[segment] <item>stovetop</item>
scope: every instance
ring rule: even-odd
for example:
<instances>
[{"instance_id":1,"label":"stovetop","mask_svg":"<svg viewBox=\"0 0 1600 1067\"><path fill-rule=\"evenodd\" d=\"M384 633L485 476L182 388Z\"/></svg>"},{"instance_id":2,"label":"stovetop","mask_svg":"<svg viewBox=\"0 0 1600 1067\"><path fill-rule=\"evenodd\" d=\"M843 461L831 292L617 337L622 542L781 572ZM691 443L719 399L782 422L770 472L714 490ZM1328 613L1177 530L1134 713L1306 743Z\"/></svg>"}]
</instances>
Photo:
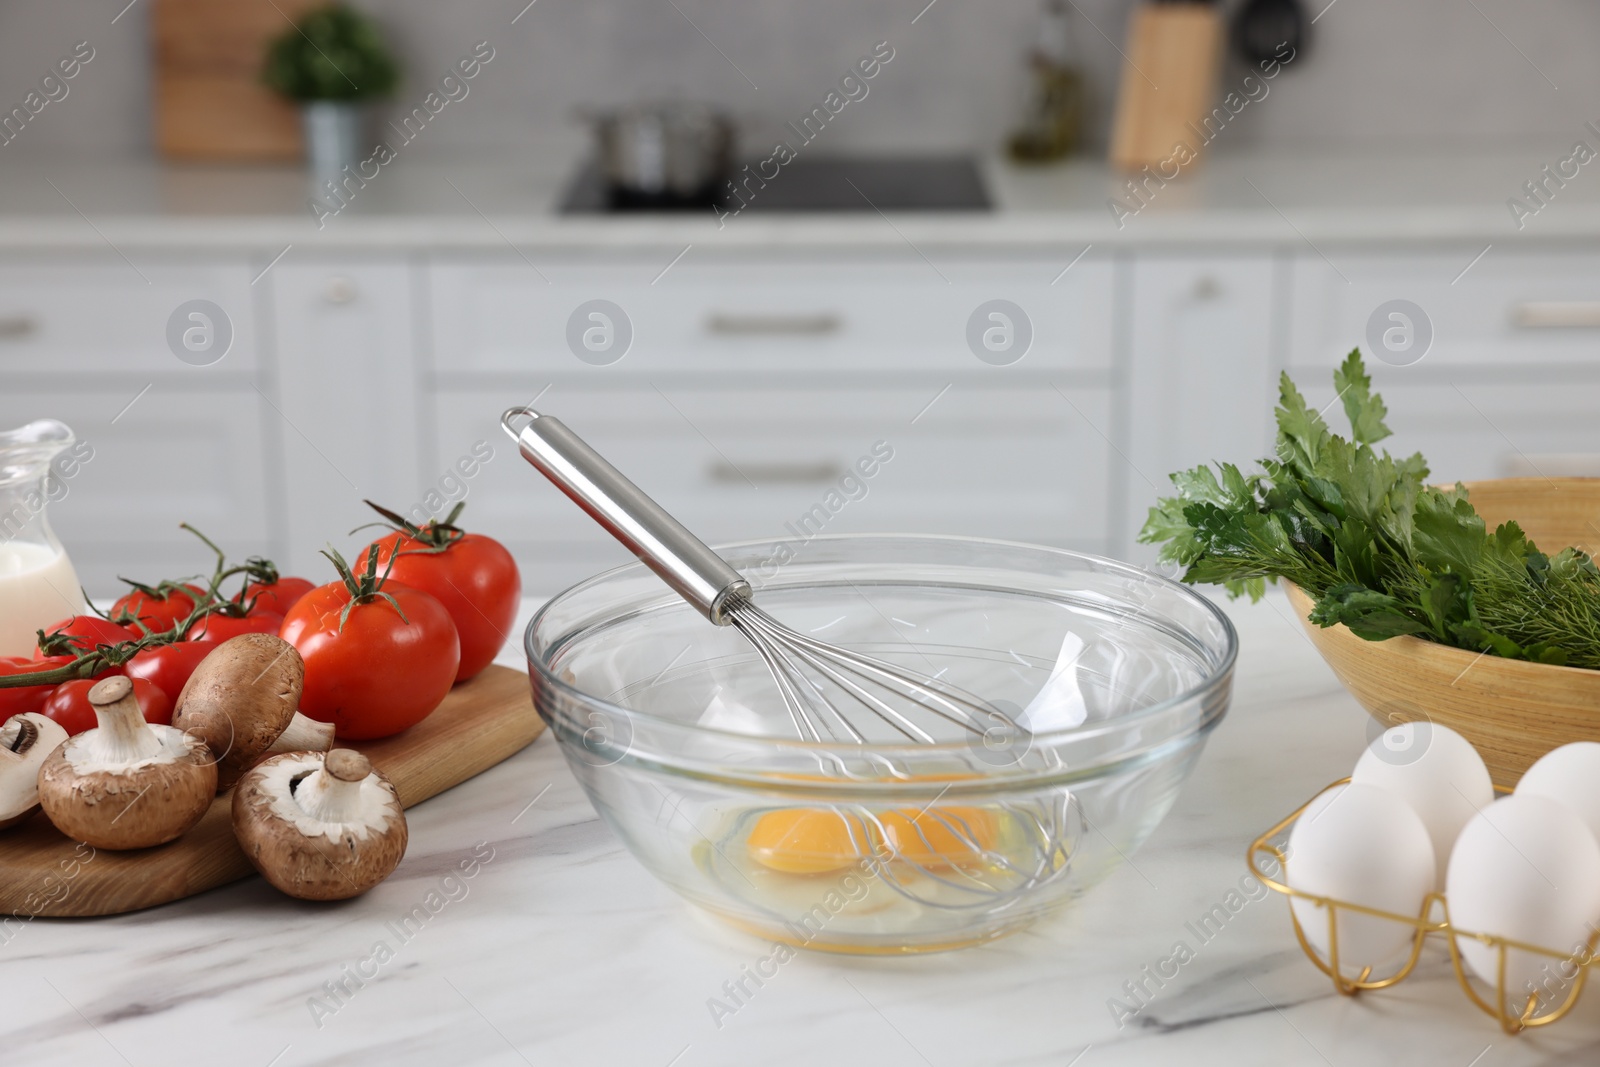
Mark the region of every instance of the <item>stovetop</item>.
<instances>
[{"instance_id":1,"label":"stovetop","mask_svg":"<svg viewBox=\"0 0 1600 1067\"><path fill-rule=\"evenodd\" d=\"M774 178L742 180L757 173L755 166L739 170L744 206L730 196L723 202L641 206L617 201L592 162L579 172L565 194L559 211L565 214L628 214L645 212L728 211L739 209L739 213L987 211L993 207L973 159L961 156L876 158L836 157L800 157L781 167Z\"/></svg>"}]
</instances>

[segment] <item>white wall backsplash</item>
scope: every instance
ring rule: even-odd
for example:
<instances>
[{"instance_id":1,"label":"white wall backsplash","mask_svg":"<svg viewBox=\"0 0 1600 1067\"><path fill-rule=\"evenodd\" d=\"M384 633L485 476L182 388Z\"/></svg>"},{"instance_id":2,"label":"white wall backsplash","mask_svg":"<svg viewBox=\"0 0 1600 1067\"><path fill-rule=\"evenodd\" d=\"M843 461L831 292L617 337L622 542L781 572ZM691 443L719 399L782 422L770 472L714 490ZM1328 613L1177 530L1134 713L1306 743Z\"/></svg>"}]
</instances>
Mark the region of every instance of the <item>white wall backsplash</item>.
<instances>
[{"instance_id":1,"label":"white wall backsplash","mask_svg":"<svg viewBox=\"0 0 1600 1067\"><path fill-rule=\"evenodd\" d=\"M828 150L933 150L994 147L1016 115L1024 84L1021 55L1032 38L1038 0L939 0L912 25L925 0L539 0L512 25L525 0L368 0L402 56L409 76L396 102L409 109L477 40L488 39L498 53L465 100L450 107L407 152L421 154L515 150L571 131L577 107L669 94L715 101L746 120L748 150L767 150L783 123L809 111L858 58L884 39L896 49L895 59L824 135ZM1313 46L1216 147L1221 151L1279 145L1322 149L1483 147L1511 142L1562 149L1600 111L1600 9L1591 1L1335 0L1315 25ZM0 8L0 101L8 111L77 40L89 40L98 54L70 92L0 152L0 161L24 152L123 153L150 150L148 0L136 3L113 24L126 1L7 0ZM1076 45L1094 95L1092 138L1103 144L1120 58L1108 38L1121 46L1130 0L1076 0ZM1312 14L1327 1L1305 0Z\"/></svg>"}]
</instances>

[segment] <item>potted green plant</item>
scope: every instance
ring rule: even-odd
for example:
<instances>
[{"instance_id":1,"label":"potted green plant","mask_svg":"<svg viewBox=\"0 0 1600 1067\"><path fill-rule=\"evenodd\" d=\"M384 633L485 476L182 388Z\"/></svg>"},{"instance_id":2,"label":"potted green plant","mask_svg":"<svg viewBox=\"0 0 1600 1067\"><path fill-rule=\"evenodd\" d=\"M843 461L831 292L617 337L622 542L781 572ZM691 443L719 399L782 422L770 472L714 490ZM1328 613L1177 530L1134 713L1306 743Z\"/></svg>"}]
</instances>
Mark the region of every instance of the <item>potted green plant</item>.
<instances>
[{"instance_id":1,"label":"potted green plant","mask_svg":"<svg viewBox=\"0 0 1600 1067\"><path fill-rule=\"evenodd\" d=\"M336 3L304 13L293 28L269 44L262 76L266 85L301 105L309 166L315 176L335 176L348 164L358 161L362 148L367 102L391 94L398 80L398 67L374 21L348 5Z\"/></svg>"}]
</instances>

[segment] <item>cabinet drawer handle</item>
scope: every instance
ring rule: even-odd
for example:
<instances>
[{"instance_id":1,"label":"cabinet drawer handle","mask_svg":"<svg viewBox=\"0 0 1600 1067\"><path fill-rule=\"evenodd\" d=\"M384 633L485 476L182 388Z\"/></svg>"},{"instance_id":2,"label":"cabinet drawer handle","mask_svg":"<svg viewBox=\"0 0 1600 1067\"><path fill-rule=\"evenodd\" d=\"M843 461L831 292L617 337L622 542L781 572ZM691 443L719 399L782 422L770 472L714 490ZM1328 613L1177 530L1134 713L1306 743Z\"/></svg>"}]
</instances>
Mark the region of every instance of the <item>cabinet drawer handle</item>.
<instances>
[{"instance_id":1,"label":"cabinet drawer handle","mask_svg":"<svg viewBox=\"0 0 1600 1067\"><path fill-rule=\"evenodd\" d=\"M728 484L747 485L752 482L759 486L784 484L789 485L817 485L833 483L846 473L845 465L834 461L756 463L737 466L727 461L719 461L707 465L707 477L715 484Z\"/></svg>"},{"instance_id":2,"label":"cabinet drawer handle","mask_svg":"<svg viewBox=\"0 0 1600 1067\"><path fill-rule=\"evenodd\" d=\"M328 303L336 305L345 305L354 301L357 296L356 286L351 279L340 276L336 276L329 279L324 286L324 298Z\"/></svg>"},{"instance_id":3,"label":"cabinet drawer handle","mask_svg":"<svg viewBox=\"0 0 1600 1067\"><path fill-rule=\"evenodd\" d=\"M1600 301L1549 301L1545 302L1521 302L1512 307L1512 320L1516 326L1524 328L1600 328Z\"/></svg>"},{"instance_id":4,"label":"cabinet drawer handle","mask_svg":"<svg viewBox=\"0 0 1600 1067\"><path fill-rule=\"evenodd\" d=\"M39 325L36 319L27 315L0 316L0 340L19 340L30 336L38 331Z\"/></svg>"},{"instance_id":5,"label":"cabinet drawer handle","mask_svg":"<svg viewBox=\"0 0 1600 1067\"><path fill-rule=\"evenodd\" d=\"M842 329L843 321L839 315L830 313L781 315L713 313L707 317L705 327L710 334L737 336L766 335L771 336L823 336L837 333Z\"/></svg>"}]
</instances>

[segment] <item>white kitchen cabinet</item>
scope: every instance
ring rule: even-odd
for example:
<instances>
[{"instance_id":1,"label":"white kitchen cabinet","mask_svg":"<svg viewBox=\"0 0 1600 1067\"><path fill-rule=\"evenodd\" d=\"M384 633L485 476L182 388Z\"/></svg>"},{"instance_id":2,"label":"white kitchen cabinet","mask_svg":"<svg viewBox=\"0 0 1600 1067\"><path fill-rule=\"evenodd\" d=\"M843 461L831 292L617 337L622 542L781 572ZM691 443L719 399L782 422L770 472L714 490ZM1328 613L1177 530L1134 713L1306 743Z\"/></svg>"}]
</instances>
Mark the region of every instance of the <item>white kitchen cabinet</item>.
<instances>
[{"instance_id":1,"label":"white kitchen cabinet","mask_svg":"<svg viewBox=\"0 0 1600 1067\"><path fill-rule=\"evenodd\" d=\"M972 534L1071 546L1150 562L1155 552L1132 541L1172 471L1225 458L1247 466L1270 451L1276 370L1287 367L1318 407L1333 402L1330 368L1364 337L1372 310L1388 299L1410 299L1426 311L1434 333L1431 352L1412 367L1368 359L1391 410L1395 451L1422 450L1445 481L1515 474L1600 474L1600 302L1600 254L1493 250L1467 269L1476 249L1328 248L1334 266L1306 248L1249 251L1090 253L1062 274L1076 249L938 256L938 272L911 252L751 255L694 247L678 261L631 252L539 256L539 273L513 253L290 255L261 275L270 255L137 256L140 274L111 253L0 259L0 424L56 414L96 444L96 457L56 516L92 592L113 592L115 573L147 578L197 572L208 562L176 524L190 520L241 557L257 551L313 578L330 574L319 547L359 548L368 497L421 519L466 495L469 521L514 547L533 591L552 590L628 557L519 459L497 426L501 410L537 397L710 541L782 536L835 490L849 502L827 515L826 532L890 530ZM228 356L207 367L173 356L165 331L173 309L194 298L222 306L234 331ZM1033 335L1027 356L1001 367L977 358L967 342L973 310L996 298L1022 307ZM567 338L572 312L594 298L620 305L633 335L628 355L613 363L575 357ZM841 478L881 440L895 452L855 500L840 488Z\"/></svg>"},{"instance_id":2,"label":"white kitchen cabinet","mask_svg":"<svg viewBox=\"0 0 1600 1067\"><path fill-rule=\"evenodd\" d=\"M350 537L352 528L378 519L362 502L364 498L407 512L418 502L427 477L422 470L419 437L427 431L427 413L418 405L412 270L405 261L385 260L284 260L262 282L270 285L276 377L269 394L268 430L282 457L286 558L278 561L299 574L331 578L331 566L317 554L326 544L357 548L371 532Z\"/></svg>"},{"instance_id":3,"label":"white kitchen cabinet","mask_svg":"<svg viewBox=\"0 0 1600 1067\"><path fill-rule=\"evenodd\" d=\"M1169 473L1224 458L1244 465L1270 453L1273 389L1271 352L1279 264L1270 256L1230 257L1151 257L1138 259L1132 266L1132 312L1127 379L1127 433L1123 455L1112 457L1112 481L1124 490L1118 538L1126 557L1145 564L1155 559L1155 548L1131 543L1156 499L1171 492Z\"/></svg>"},{"instance_id":4,"label":"white kitchen cabinet","mask_svg":"<svg viewBox=\"0 0 1600 1067\"><path fill-rule=\"evenodd\" d=\"M178 260L139 256L137 268L112 252L101 255L31 255L21 259L0 259L0 370L30 379L49 374L115 374L138 378L140 386L156 377L210 385L226 380L239 384L257 369L258 332L250 283L252 273L246 255L184 257ZM182 304L203 299L222 309L232 341L225 354L209 366L192 366L175 355L168 341L168 321Z\"/></svg>"},{"instance_id":5,"label":"white kitchen cabinet","mask_svg":"<svg viewBox=\"0 0 1600 1067\"><path fill-rule=\"evenodd\" d=\"M958 384L940 396L940 384L785 390L729 385L715 388L684 385L615 389L556 385L540 401L692 529L711 542L831 533L893 531L975 535L1062 545L1100 552L1107 548L1108 443L1096 427L1110 420L1110 395L1107 389L999 388ZM472 480L462 480L472 525L506 541L518 556L529 589L556 589L630 557L523 460L497 427L508 398L498 391L462 388L439 395L439 445L430 467L445 470L486 443L494 455ZM851 477L862 459L877 468L871 478Z\"/></svg>"},{"instance_id":6,"label":"white kitchen cabinet","mask_svg":"<svg viewBox=\"0 0 1600 1067\"><path fill-rule=\"evenodd\" d=\"M1375 385L1390 409L1388 423L1397 433L1380 446L1395 453L1423 452L1436 480L1445 482L1509 476L1600 475L1600 255L1547 250L1535 255L1496 247L1466 269L1480 248L1463 247L1453 252L1335 254L1333 260L1348 282L1317 256L1297 256L1293 266L1291 342L1286 359L1290 373L1318 408L1334 400L1331 369L1359 344ZM1367 337L1369 318L1383 303L1396 299L1410 300L1424 312L1433 338L1427 353L1374 351ZM1327 417L1337 431L1347 432L1343 414L1335 404Z\"/></svg>"},{"instance_id":7,"label":"white kitchen cabinet","mask_svg":"<svg viewBox=\"0 0 1600 1067\"><path fill-rule=\"evenodd\" d=\"M118 575L151 583L167 578L210 573L215 558L201 542L178 527L185 520L224 547L237 562L252 554L272 557L282 549L269 516L277 508L272 472L276 460L261 449L263 420L272 414L257 394L157 383L130 405L135 391L66 384L51 390L8 389L0 393L0 425L12 427L42 416L64 420L94 452L66 485L66 497L50 506L50 520L72 556L81 581L94 595L125 593Z\"/></svg>"},{"instance_id":8,"label":"white kitchen cabinet","mask_svg":"<svg viewBox=\"0 0 1600 1067\"><path fill-rule=\"evenodd\" d=\"M1113 270L1110 260L1088 256L1063 275L1061 257L1016 257L998 261L970 258L933 268L917 257L806 259L714 259L692 248L679 263L627 259L545 262L538 273L517 257L443 258L430 271L435 314L432 341L434 367L452 372L589 371L567 343L568 320L584 303L601 298L619 306L631 327L632 346L616 367L644 374L674 372L839 374L874 370L939 374L1016 369L1040 372L1104 372L1111 364ZM1006 300L1021 309L1032 335L1029 350L1008 368L986 365L968 347L969 320L982 304Z\"/></svg>"},{"instance_id":9,"label":"white kitchen cabinet","mask_svg":"<svg viewBox=\"0 0 1600 1067\"><path fill-rule=\"evenodd\" d=\"M540 276L516 257L441 258L428 273L433 319L430 386L437 391L437 441L430 469L446 470L481 440L491 442L497 457L470 486L472 521L514 545L530 588L555 588L628 557L516 456L496 424L501 410L541 394L538 407L563 419L710 542L781 536L823 501L880 440L895 453L861 495L827 516L826 532L901 531L974 534L1105 551L1109 544L1109 478L1114 270L1109 260L1086 257L1063 275L1061 256L971 257L933 269L913 255L825 259L772 256L716 259L693 250L677 265L634 259L540 261ZM608 366L576 357L566 337L572 311L591 299L610 300L626 314L633 338L627 355ZM979 306L997 298L1021 307L1032 336L1026 356L1003 366L980 359L968 344L968 321Z\"/></svg>"},{"instance_id":10,"label":"white kitchen cabinet","mask_svg":"<svg viewBox=\"0 0 1600 1067\"><path fill-rule=\"evenodd\" d=\"M1512 376L1549 370L1600 367L1600 254L1550 250L1532 254L1494 245L1475 262L1482 245L1425 253L1391 249L1350 252L1329 249L1331 264L1311 252L1294 256L1288 364L1292 367L1332 366L1359 345L1370 363L1502 371ZM1383 305L1394 300L1408 300L1422 310L1432 334L1431 346L1419 360L1417 351L1374 352L1368 341L1368 322ZM1403 345L1404 335L1395 335L1396 347Z\"/></svg>"},{"instance_id":11,"label":"white kitchen cabinet","mask_svg":"<svg viewBox=\"0 0 1600 1067\"><path fill-rule=\"evenodd\" d=\"M95 596L125 591L117 575L145 581L210 572L214 559L201 543L178 527L185 520L226 546L235 557L275 554L282 545L271 516L277 512L277 458L264 446L262 399L254 388L261 372L259 333L247 254L137 255L137 268L109 249L102 253L41 253L0 259L0 370L7 384L0 392L0 428L10 429L39 417L57 417L93 448L93 457L67 486L67 497L51 507L52 521L75 561L80 578ZM172 351L168 324L182 304L206 300L221 310L221 319L208 311L209 341L229 341L214 361L186 362Z\"/></svg>"}]
</instances>

